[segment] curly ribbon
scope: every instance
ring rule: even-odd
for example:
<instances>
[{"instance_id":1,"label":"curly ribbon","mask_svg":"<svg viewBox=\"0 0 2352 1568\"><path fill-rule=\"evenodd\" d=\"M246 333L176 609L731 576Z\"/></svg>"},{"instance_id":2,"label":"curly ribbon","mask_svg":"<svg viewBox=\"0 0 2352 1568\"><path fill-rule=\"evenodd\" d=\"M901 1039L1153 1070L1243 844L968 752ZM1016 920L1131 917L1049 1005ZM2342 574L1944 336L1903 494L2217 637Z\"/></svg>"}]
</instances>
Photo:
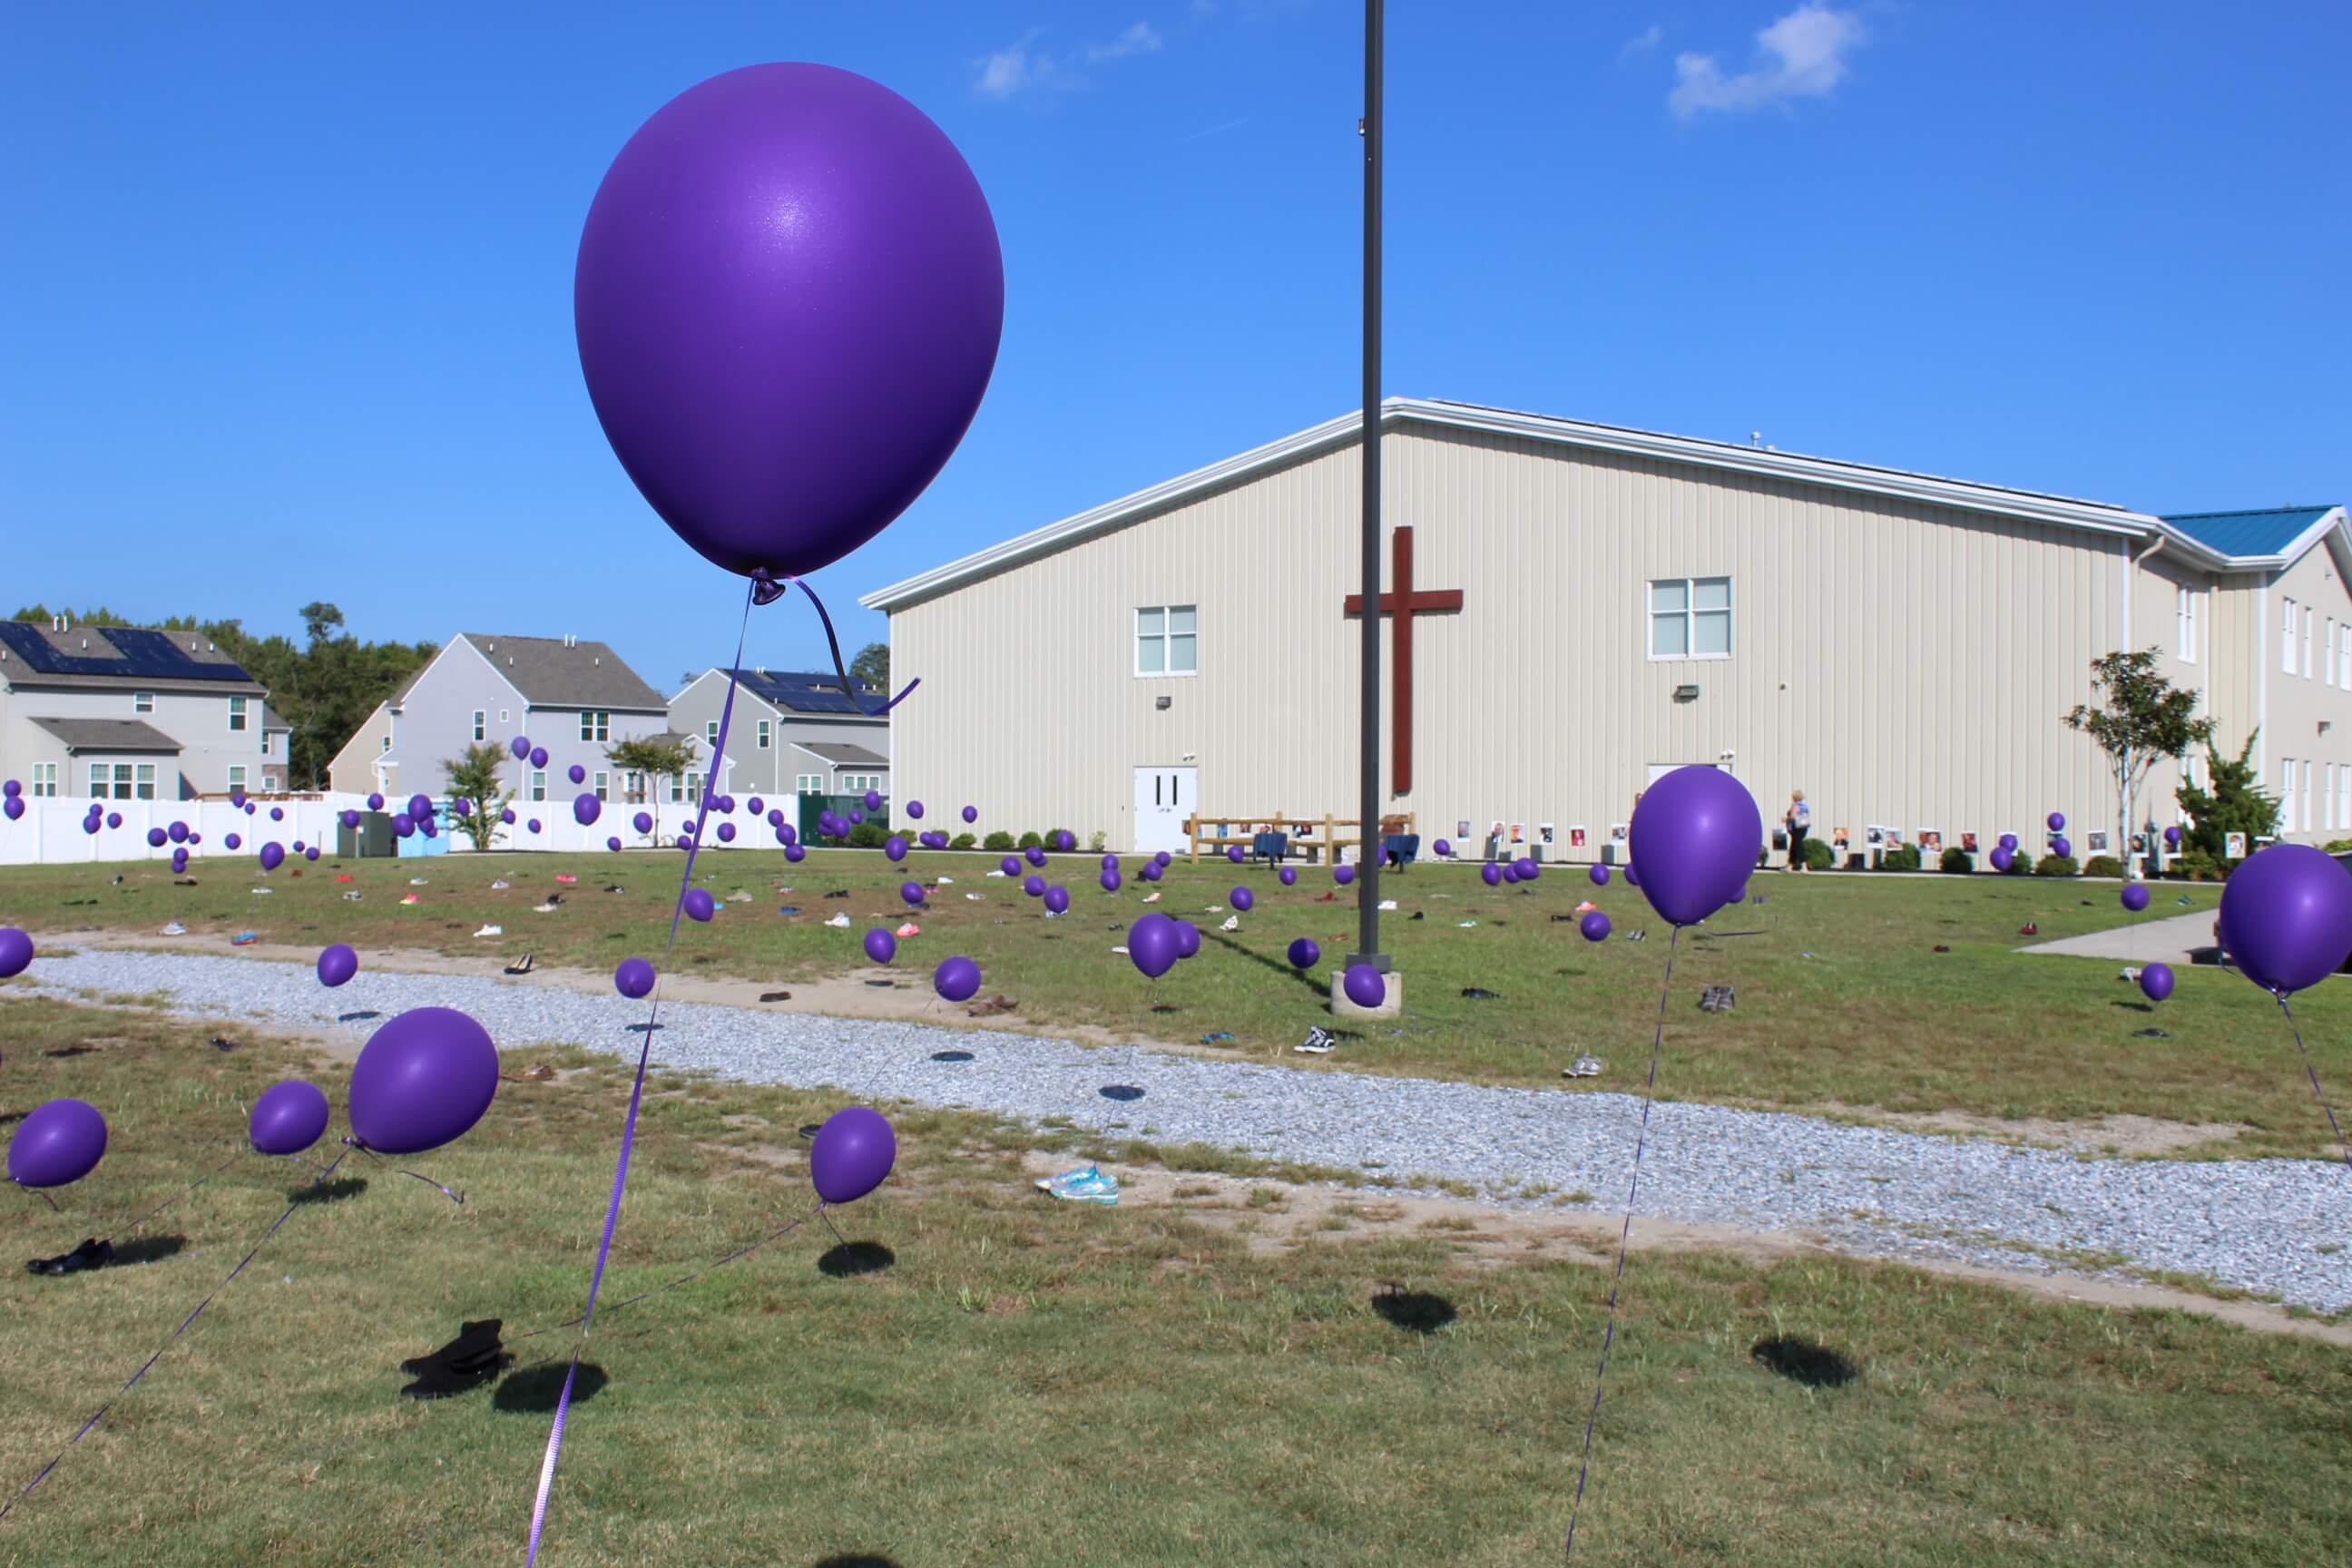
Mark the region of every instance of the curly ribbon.
<instances>
[{"instance_id":1,"label":"curly ribbon","mask_svg":"<svg viewBox=\"0 0 2352 1568\"><path fill-rule=\"evenodd\" d=\"M827 639L836 676L844 695L867 717L879 717L890 711L920 684L919 677L912 679L896 695L877 708L867 708L859 700L855 685L844 664L837 637L825 606L803 579L788 574L779 583L762 568L753 572L753 602L766 605L782 596L791 587L797 586L810 601L819 616Z\"/></svg>"},{"instance_id":2,"label":"curly ribbon","mask_svg":"<svg viewBox=\"0 0 2352 1568\"><path fill-rule=\"evenodd\" d=\"M395 1173L409 1176L435 1188L459 1206L463 1206L464 1199L462 1194L422 1173L394 1167ZM378 1152L355 1138L346 1137L341 1141L345 1145L371 1160L382 1163L388 1163Z\"/></svg>"},{"instance_id":3,"label":"curly ribbon","mask_svg":"<svg viewBox=\"0 0 2352 1568\"><path fill-rule=\"evenodd\" d=\"M0 1510L2 1521L57 1468L68 1452L99 1424L113 1405L128 1394L196 1321L220 1292L231 1285L288 1221L303 1201L299 1193L254 1246L215 1288L188 1314L152 1355L105 1404L93 1413L48 1462ZM322 1184L346 1156L340 1156L310 1184L313 1189Z\"/></svg>"},{"instance_id":4,"label":"curly ribbon","mask_svg":"<svg viewBox=\"0 0 2352 1568\"><path fill-rule=\"evenodd\" d=\"M661 979L669 968L684 913L684 904L723 760L748 628L749 615L755 603L771 602L782 589L761 600L762 590L774 584L756 575L747 593L736 652L729 668L729 683L712 752L709 775L699 802L694 828L686 847L686 863L642 1040L598 1251L583 1313L578 1321L581 1338L572 1352L559 1397L537 1486L530 1529L527 1565L536 1563L578 1368L594 1317L598 1293L608 1265L633 1151L659 1006Z\"/></svg>"},{"instance_id":5,"label":"curly ribbon","mask_svg":"<svg viewBox=\"0 0 2352 1568\"><path fill-rule=\"evenodd\" d=\"M1608 1319L1596 1376L1595 1393L1584 1437L1582 1458L1564 1549L1564 1561L1572 1559L1575 1532L1589 1474L1591 1453L1601 1405L1608 1361L1617 1322L1619 1296L1624 1271L1638 1186L1640 1163L1646 1141L1647 1125L1654 1098L1654 1086L1671 986L1671 976L1681 927L1675 927L1670 941L1653 1046L1620 1245L1608 1302Z\"/></svg>"}]
</instances>

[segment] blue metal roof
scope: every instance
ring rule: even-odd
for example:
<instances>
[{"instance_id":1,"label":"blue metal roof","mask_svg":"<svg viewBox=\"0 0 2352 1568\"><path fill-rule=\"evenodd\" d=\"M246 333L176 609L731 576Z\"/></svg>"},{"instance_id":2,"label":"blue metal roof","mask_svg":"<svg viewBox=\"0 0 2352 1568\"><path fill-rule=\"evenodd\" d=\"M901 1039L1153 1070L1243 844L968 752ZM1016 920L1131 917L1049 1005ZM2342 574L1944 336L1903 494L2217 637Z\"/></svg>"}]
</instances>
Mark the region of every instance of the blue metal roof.
<instances>
[{"instance_id":1,"label":"blue metal roof","mask_svg":"<svg viewBox=\"0 0 2352 1568\"><path fill-rule=\"evenodd\" d=\"M2303 506L2256 510L2163 515L2163 520L2210 548L2230 556L2272 556L2280 554L2334 508L2330 506Z\"/></svg>"}]
</instances>

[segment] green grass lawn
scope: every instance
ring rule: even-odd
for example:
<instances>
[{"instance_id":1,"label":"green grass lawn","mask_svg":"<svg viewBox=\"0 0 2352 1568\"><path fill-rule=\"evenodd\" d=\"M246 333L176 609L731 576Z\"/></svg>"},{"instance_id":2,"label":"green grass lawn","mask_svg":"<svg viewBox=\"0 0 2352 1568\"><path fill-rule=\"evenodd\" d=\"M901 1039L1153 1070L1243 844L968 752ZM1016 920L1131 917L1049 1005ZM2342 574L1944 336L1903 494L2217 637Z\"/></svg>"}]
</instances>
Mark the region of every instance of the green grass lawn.
<instances>
[{"instance_id":1,"label":"green grass lawn","mask_svg":"<svg viewBox=\"0 0 2352 1568\"><path fill-rule=\"evenodd\" d=\"M2033 879L1843 876L1756 878L1766 904L1732 907L1708 925L1720 938L1681 941L1661 1091L1675 1098L1801 1109L1841 1106L2069 1121L2121 1113L2252 1129L2212 1152L2327 1156L2335 1150L2274 1007L2232 973L2184 970L2173 1000L2151 1009L2106 961L2018 956L2020 925L2035 921L2043 941L2124 922L2114 883ZM870 916L905 917L897 888L910 875L950 875L898 963L919 984L946 954L969 953L1033 1026L1090 1026L1181 1044L1228 1032L1235 1058L1305 1065L1289 1049L1326 1011L1329 969L1353 946L1354 913L1318 868L1286 890L1265 869L1177 863L1155 908L1196 921L1204 953L1153 986L1111 950L1143 907L1137 879L1114 897L1097 888L1095 856L1056 857L1047 873L1073 889L1071 914L1052 921L1012 882L985 876L997 858L919 853L897 868L874 852L817 851L795 868L770 851L707 856L700 876L719 895L741 887L755 897L683 935L677 963L688 973L781 984L862 969L858 940ZM1487 889L1468 868L1424 866L1383 885L1400 902L1382 931L1409 990L1404 1017L1360 1029L1329 1065L1358 1069L1560 1086L1559 1070L1582 1051L1608 1059L1610 1074L1569 1088L1623 1089L1647 1049L1668 933L1622 879L1595 890L1580 871L1556 867L1529 889ZM175 888L163 866L139 867L114 889L111 866L0 870L0 920L38 931L154 930L171 917L221 938L249 928L269 942L519 954L604 971L631 953L657 957L681 863L674 853L621 856L501 855L347 863L364 901L346 903L328 861L272 878L278 892L258 900L250 857L198 866L199 887ZM2352 1087L2352 992L2329 984L2297 1001L2323 1083ZM1647 941L1587 944L1564 917L1591 894L1624 931L1647 926ZM2165 885L2147 918L2210 911L2218 888ZM1247 881L1258 901L1234 937L1214 930L1230 887ZM1282 956L1299 934L1323 944L1325 965L1302 977ZM530 912L561 870L581 878L555 915ZM1736 985L1736 1011L1706 1016L1695 1004L1706 984ZM398 905L412 873L431 879L417 907ZM844 908L858 921L845 931L821 923ZM470 934L487 921L507 928L495 943Z\"/></svg>"},{"instance_id":2,"label":"green grass lawn","mask_svg":"<svg viewBox=\"0 0 2352 1568\"><path fill-rule=\"evenodd\" d=\"M1050 1565L1540 1564L1559 1561L1609 1285L1604 1264L1498 1243L1474 1223L1401 1227L1352 1203L1287 1236L1274 1222L1305 1194L1270 1184L1238 1198L1204 1184L1148 1206L1056 1205L1025 1185L1015 1131L971 1114L907 1111L894 1181L838 1216L849 1238L889 1249L891 1266L844 1279L818 1268L833 1238L803 1232L645 1306L601 1320L551 1510L547 1564ZM1722 1255L1654 1252L1633 1258L1576 1560L1594 1564L2320 1564L2352 1554L2352 1352L2183 1315L2049 1304L1898 1267L1811 1258L1759 1268ZM467 1194L465 1208L380 1167L297 1214L263 1255L4 1526L0 1559L34 1564L446 1564L519 1562L546 1427L565 1337L541 1338L498 1387L426 1405L400 1398L397 1365L483 1315L520 1331L575 1314L590 1268L628 1079L618 1066L577 1057L568 1077L504 1084L488 1119L460 1145L408 1162ZM222 1055L197 1027L19 998L0 1005L7 1040L0 1117L68 1093L107 1109L114 1141L97 1175L63 1194L64 1215L20 1198L0 1218L16 1258L59 1250L160 1200L236 1146L245 1101L304 1058L256 1035ZM250 1158L155 1221L152 1261L60 1279L0 1273L0 1484L12 1491L144 1359L276 1215L299 1171ZM804 1208L801 1127L837 1107L824 1095L660 1079L648 1101L606 1301L674 1277ZM1804 1384L1758 1362L1765 1341L1818 1343L1853 1370L1843 1384ZM341 1106L342 1069L312 1071Z\"/></svg>"}]
</instances>

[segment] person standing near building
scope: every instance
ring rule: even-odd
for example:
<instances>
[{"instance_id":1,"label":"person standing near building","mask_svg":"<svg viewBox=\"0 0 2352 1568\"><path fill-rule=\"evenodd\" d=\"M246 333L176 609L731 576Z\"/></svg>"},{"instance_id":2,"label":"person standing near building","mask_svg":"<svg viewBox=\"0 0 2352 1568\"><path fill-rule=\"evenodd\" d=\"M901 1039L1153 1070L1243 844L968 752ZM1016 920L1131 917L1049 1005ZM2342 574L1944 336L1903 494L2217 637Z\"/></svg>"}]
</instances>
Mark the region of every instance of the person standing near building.
<instances>
[{"instance_id":1,"label":"person standing near building","mask_svg":"<svg viewBox=\"0 0 2352 1568\"><path fill-rule=\"evenodd\" d=\"M1811 823L1811 814L1802 789L1791 791L1790 803L1784 815L1784 823L1788 837L1788 858L1786 869L1794 872L1805 871L1805 843Z\"/></svg>"}]
</instances>

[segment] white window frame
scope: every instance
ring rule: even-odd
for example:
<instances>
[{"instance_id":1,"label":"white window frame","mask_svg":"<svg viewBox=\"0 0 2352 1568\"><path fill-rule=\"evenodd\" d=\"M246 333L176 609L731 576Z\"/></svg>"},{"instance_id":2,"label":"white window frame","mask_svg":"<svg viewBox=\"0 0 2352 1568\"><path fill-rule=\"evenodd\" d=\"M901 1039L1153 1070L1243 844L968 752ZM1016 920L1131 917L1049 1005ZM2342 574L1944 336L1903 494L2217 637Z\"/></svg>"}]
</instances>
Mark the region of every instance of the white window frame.
<instances>
[{"instance_id":1,"label":"white window frame","mask_svg":"<svg viewBox=\"0 0 2352 1568\"><path fill-rule=\"evenodd\" d=\"M133 692L133 713L143 714L152 714L155 710L155 694L151 691Z\"/></svg>"},{"instance_id":2,"label":"white window frame","mask_svg":"<svg viewBox=\"0 0 2352 1568\"><path fill-rule=\"evenodd\" d=\"M471 719L472 741L477 743L484 742L487 735L487 711L482 710L472 710Z\"/></svg>"},{"instance_id":3,"label":"white window frame","mask_svg":"<svg viewBox=\"0 0 2352 1568\"><path fill-rule=\"evenodd\" d=\"M2282 758L2280 785L2278 789L2280 832L2284 834L2294 831L2296 764L2294 758Z\"/></svg>"},{"instance_id":4,"label":"white window frame","mask_svg":"<svg viewBox=\"0 0 2352 1568\"><path fill-rule=\"evenodd\" d=\"M823 777L819 774L803 773L796 775L796 794L825 794Z\"/></svg>"},{"instance_id":5,"label":"white window frame","mask_svg":"<svg viewBox=\"0 0 2352 1568\"><path fill-rule=\"evenodd\" d=\"M1722 574L1650 580L1643 587L1643 618L1646 659L1653 663L1727 660L1736 647L1736 595L1731 574ZM1694 652L1697 616L1719 614L1725 618L1725 649L1718 653ZM1683 624L1683 653L1656 653L1656 628L1660 619L1679 619ZM1656 589L1677 582L1684 587L1684 605L1680 610L1661 611L1654 608ZM1695 603L1698 585L1720 582L1724 586L1724 603L1719 611L1712 606L1702 611Z\"/></svg>"},{"instance_id":6,"label":"white window frame","mask_svg":"<svg viewBox=\"0 0 2352 1568\"><path fill-rule=\"evenodd\" d=\"M1196 603L1138 606L1132 621L1131 653L1134 677L1138 679L1192 679L1200 673L1200 610ZM1188 635L1192 640L1192 668L1184 669L1169 668L1175 637ZM1158 642L1162 668L1145 669L1142 656L1148 639ZM1189 612L1194 619L1192 632L1180 634L1172 629L1172 616L1179 611ZM1157 632L1146 633L1143 617L1149 615L1160 616Z\"/></svg>"},{"instance_id":7,"label":"white window frame","mask_svg":"<svg viewBox=\"0 0 2352 1568\"><path fill-rule=\"evenodd\" d=\"M509 710L502 708L499 712L499 721L501 727L510 722Z\"/></svg>"},{"instance_id":8,"label":"white window frame","mask_svg":"<svg viewBox=\"0 0 2352 1568\"><path fill-rule=\"evenodd\" d=\"M2311 825L2311 809L2310 799L2313 783L2310 759L2305 759L2302 763L2300 831L2309 833Z\"/></svg>"},{"instance_id":9,"label":"white window frame","mask_svg":"<svg viewBox=\"0 0 2352 1568\"><path fill-rule=\"evenodd\" d=\"M682 775L668 775L668 802L674 805L682 803L685 798L685 783Z\"/></svg>"},{"instance_id":10,"label":"white window frame","mask_svg":"<svg viewBox=\"0 0 2352 1568\"><path fill-rule=\"evenodd\" d=\"M719 744L719 721L716 719L706 721L706 742L715 752Z\"/></svg>"},{"instance_id":11,"label":"white window frame","mask_svg":"<svg viewBox=\"0 0 2352 1568\"><path fill-rule=\"evenodd\" d=\"M2352 764L2339 764L2336 771L2336 821L2339 827L2352 827Z\"/></svg>"},{"instance_id":12,"label":"white window frame","mask_svg":"<svg viewBox=\"0 0 2352 1568\"><path fill-rule=\"evenodd\" d=\"M2301 677L2307 679L2313 676L2313 637L2314 612L2307 605L2304 608L2302 619L2302 634Z\"/></svg>"},{"instance_id":13,"label":"white window frame","mask_svg":"<svg viewBox=\"0 0 2352 1568\"><path fill-rule=\"evenodd\" d=\"M245 789L247 770L243 765L232 764L226 768L227 784L230 790L236 791Z\"/></svg>"},{"instance_id":14,"label":"white window frame","mask_svg":"<svg viewBox=\"0 0 2352 1568\"><path fill-rule=\"evenodd\" d=\"M2337 624L2332 616L2326 619L2321 668L2323 682L2332 688L2336 683Z\"/></svg>"},{"instance_id":15,"label":"white window frame","mask_svg":"<svg viewBox=\"0 0 2352 1568\"><path fill-rule=\"evenodd\" d=\"M2198 590L2187 585L2179 585L2177 590L2177 658L2183 663L2197 663Z\"/></svg>"},{"instance_id":16,"label":"white window frame","mask_svg":"<svg viewBox=\"0 0 2352 1568\"><path fill-rule=\"evenodd\" d=\"M530 774L529 798L534 802L544 802L547 798L547 773L543 770L535 770Z\"/></svg>"},{"instance_id":17,"label":"white window frame","mask_svg":"<svg viewBox=\"0 0 2352 1568\"><path fill-rule=\"evenodd\" d=\"M602 742L609 741L611 716L609 710L582 710L580 717L580 738L583 742Z\"/></svg>"},{"instance_id":18,"label":"white window frame","mask_svg":"<svg viewBox=\"0 0 2352 1568\"><path fill-rule=\"evenodd\" d=\"M35 798L54 798L59 795L59 764L52 761L33 763L30 789Z\"/></svg>"},{"instance_id":19,"label":"white window frame","mask_svg":"<svg viewBox=\"0 0 2352 1568\"><path fill-rule=\"evenodd\" d=\"M227 700L226 721L228 732L236 733L246 732L248 727L249 716L247 708L248 699L243 696L230 696Z\"/></svg>"},{"instance_id":20,"label":"white window frame","mask_svg":"<svg viewBox=\"0 0 2352 1568\"><path fill-rule=\"evenodd\" d=\"M392 735L388 732L383 736L380 750L380 755L389 752L392 748Z\"/></svg>"},{"instance_id":21,"label":"white window frame","mask_svg":"<svg viewBox=\"0 0 2352 1568\"><path fill-rule=\"evenodd\" d=\"M757 748L762 750L770 749L772 739L772 721L766 719L759 719L756 727L756 739Z\"/></svg>"},{"instance_id":22,"label":"white window frame","mask_svg":"<svg viewBox=\"0 0 2352 1568\"><path fill-rule=\"evenodd\" d=\"M138 763L133 766L135 780L136 799L152 800L156 798L156 769L153 763Z\"/></svg>"},{"instance_id":23,"label":"white window frame","mask_svg":"<svg viewBox=\"0 0 2352 1568\"><path fill-rule=\"evenodd\" d=\"M2290 597L2282 597L2281 639L2280 647L2282 673L2291 675L2295 672L2294 636L2295 619L2295 602Z\"/></svg>"},{"instance_id":24,"label":"white window frame","mask_svg":"<svg viewBox=\"0 0 2352 1568\"><path fill-rule=\"evenodd\" d=\"M705 775L700 773L689 771L686 775L687 804L698 809L701 804Z\"/></svg>"},{"instance_id":25,"label":"white window frame","mask_svg":"<svg viewBox=\"0 0 2352 1568\"><path fill-rule=\"evenodd\" d=\"M604 770L598 770L592 774L592 788L595 798L601 802L609 801L609 773Z\"/></svg>"}]
</instances>

